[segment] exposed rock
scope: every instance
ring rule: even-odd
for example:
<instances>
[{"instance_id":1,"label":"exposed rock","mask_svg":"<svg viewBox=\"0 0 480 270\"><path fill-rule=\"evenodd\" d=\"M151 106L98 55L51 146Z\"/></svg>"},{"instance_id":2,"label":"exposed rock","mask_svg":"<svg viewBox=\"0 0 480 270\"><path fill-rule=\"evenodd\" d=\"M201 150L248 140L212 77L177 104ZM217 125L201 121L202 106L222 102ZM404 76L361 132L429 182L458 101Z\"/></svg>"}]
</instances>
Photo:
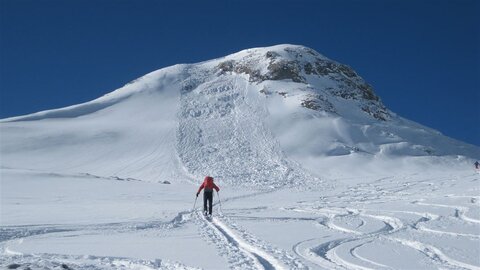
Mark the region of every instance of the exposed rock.
<instances>
[{"instance_id":1,"label":"exposed rock","mask_svg":"<svg viewBox=\"0 0 480 270\"><path fill-rule=\"evenodd\" d=\"M273 60L280 55L276 52L272 51L268 51L265 56L267 56L265 57Z\"/></svg>"},{"instance_id":2,"label":"exposed rock","mask_svg":"<svg viewBox=\"0 0 480 270\"><path fill-rule=\"evenodd\" d=\"M248 63L238 63L232 60L222 62L216 67L220 70L220 74L224 74L228 72L244 73L249 75L249 81L258 83L267 80L279 80L290 79L295 82L305 82L305 78L301 77L301 70L296 62L292 61L287 61L283 60L279 61L273 61L276 56L272 53L269 58L273 59L267 67L268 71L267 73L263 74L257 69L252 65L248 65Z\"/></svg>"},{"instance_id":3,"label":"exposed rock","mask_svg":"<svg viewBox=\"0 0 480 270\"><path fill-rule=\"evenodd\" d=\"M358 77L356 76L358 75L354 72L352 68L346 65L340 64L337 67L338 71L342 72L345 75L350 78Z\"/></svg>"},{"instance_id":4,"label":"exposed rock","mask_svg":"<svg viewBox=\"0 0 480 270\"><path fill-rule=\"evenodd\" d=\"M362 92L362 96L363 98L368 100L379 101L379 97L374 94L373 89L369 84L365 83L357 86Z\"/></svg>"},{"instance_id":5,"label":"exposed rock","mask_svg":"<svg viewBox=\"0 0 480 270\"><path fill-rule=\"evenodd\" d=\"M303 83L307 81L302 77L300 73L301 71L297 62L291 61L279 61L272 63L268 66L269 73L266 74L265 78L271 80L279 80L290 79L295 82L299 82Z\"/></svg>"},{"instance_id":6,"label":"exposed rock","mask_svg":"<svg viewBox=\"0 0 480 270\"><path fill-rule=\"evenodd\" d=\"M378 120L385 121L391 118L391 116L388 112L388 111L383 105L379 106L378 104L370 102L370 103L363 105L361 109L368 114L372 116L376 119Z\"/></svg>"},{"instance_id":7,"label":"exposed rock","mask_svg":"<svg viewBox=\"0 0 480 270\"><path fill-rule=\"evenodd\" d=\"M220 63L218 66L218 67L221 71L222 75L223 74L227 72L232 72L234 69L235 61L233 60L228 60L230 61L225 61Z\"/></svg>"},{"instance_id":8,"label":"exposed rock","mask_svg":"<svg viewBox=\"0 0 480 270\"><path fill-rule=\"evenodd\" d=\"M332 113L336 113L334 106L331 104L325 96L319 94L315 95L311 94L312 95L307 95L307 97L306 98L302 100L301 105L302 106L306 108L318 111L324 111Z\"/></svg>"},{"instance_id":9,"label":"exposed rock","mask_svg":"<svg viewBox=\"0 0 480 270\"><path fill-rule=\"evenodd\" d=\"M307 62L304 66L304 70L307 75L315 74L314 73L315 71L313 66L312 64L308 62L308 64Z\"/></svg>"},{"instance_id":10,"label":"exposed rock","mask_svg":"<svg viewBox=\"0 0 480 270\"><path fill-rule=\"evenodd\" d=\"M325 89L329 94L345 99L356 100L362 102L360 106L364 112L379 120L386 121L391 117L388 111L374 92L372 86L367 83L349 66L327 59L311 49L299 46L284 49L288 54L284 56L278 52L274 51L268 51L263 54L259 54L255 55L253 50L249 54L241 59L236 61L232 60L223 61L217 67L221 75L228 72L243 73L249 75L249 82L260 83L266 80L290 80L297 83L307 83L307 75L325 77L338 83L336 87L330 87ZM301 106L315 110L322 110L330 112L335 112L333 105L328 101L327 97L313 94L315 91L301 102ZM260 92L268 96L272 93L263 88ZM284 97L288 97L288 93L282 92L276 92ZM187 84L183 89L188 92L191 87Z\"/></svg>"}]
</instances>

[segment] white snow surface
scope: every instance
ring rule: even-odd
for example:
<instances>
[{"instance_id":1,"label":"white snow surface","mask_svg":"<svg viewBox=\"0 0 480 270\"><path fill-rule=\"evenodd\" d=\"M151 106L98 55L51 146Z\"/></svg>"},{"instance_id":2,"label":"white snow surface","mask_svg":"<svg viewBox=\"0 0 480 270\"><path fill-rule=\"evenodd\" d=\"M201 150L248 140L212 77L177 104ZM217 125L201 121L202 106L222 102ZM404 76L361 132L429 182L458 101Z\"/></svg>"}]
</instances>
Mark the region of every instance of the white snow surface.
<instances>
[{"instance_id":1,"label":"white snow surface","mask_svg":"<svg viewBox=\"0 0 480 270\"><path fill-rule=\"evenodd\" d=\"M225 57L195 64L176 65L152 72L98 99L78 105L0 120L0 267L15 269L480 269L480 173L473 168L473 162L480 157L480 148L444 136L439 132L403 118L388 110L366 82L349 67L333 61L306 47L288 44L245 50ZM222 190L216 195L213 220L206 219L200 212L203 203L201 195L195 203L195 193L205 174L213 176Z\"/></svg>"}]
</instances>

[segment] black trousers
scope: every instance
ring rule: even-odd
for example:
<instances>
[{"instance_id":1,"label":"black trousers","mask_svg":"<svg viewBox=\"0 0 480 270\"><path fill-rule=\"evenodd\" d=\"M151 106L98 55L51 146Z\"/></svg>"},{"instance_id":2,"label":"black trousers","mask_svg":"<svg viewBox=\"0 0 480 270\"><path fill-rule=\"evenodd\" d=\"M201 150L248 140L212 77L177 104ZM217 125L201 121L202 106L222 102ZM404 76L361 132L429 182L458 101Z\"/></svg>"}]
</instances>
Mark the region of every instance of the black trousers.
<instances>
[{"instance_id":1,"label":"black trousers","mask_svg":"<svg viewBox=\"0 0 480 270\"><path fill-rule=\"evenodd\" d=\"M208 202L208 213L211 214L212 214L212 210L213 196L213 191L207 191L205 190L203 194L204 204L204 211L206 214L207 210L207 200Z\"/></svg>"}]
</instances>

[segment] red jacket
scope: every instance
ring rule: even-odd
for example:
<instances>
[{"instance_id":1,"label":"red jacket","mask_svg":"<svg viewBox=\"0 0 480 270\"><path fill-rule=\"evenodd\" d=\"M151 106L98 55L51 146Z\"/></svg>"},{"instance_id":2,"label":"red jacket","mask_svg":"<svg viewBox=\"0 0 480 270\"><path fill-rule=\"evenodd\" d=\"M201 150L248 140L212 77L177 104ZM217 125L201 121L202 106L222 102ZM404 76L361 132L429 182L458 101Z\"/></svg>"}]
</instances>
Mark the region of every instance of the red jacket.
<instances>
[{"instance_id":1,"label":"red jacket","mask_svg":"<svg viewBox=\"0 0 480 270\"><path fill-rule=\"evenodd\" d=\"M203 189L205 189L205 191L213 191L214 188L217 192L220 190L218 186L216 186L213 182L213 177L209 176L206 176L204 180L204 181L199 188L197 193L201 193L199 192Z\"/></svg>"}]
</instances>

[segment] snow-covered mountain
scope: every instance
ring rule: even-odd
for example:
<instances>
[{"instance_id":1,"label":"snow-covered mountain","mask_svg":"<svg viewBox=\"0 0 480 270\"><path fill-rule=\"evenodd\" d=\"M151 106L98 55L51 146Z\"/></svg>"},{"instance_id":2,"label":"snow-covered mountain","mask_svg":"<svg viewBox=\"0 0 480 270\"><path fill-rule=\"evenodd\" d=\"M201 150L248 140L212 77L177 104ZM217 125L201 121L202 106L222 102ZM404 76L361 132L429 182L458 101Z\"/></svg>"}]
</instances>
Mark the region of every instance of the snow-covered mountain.
<instances>
[{"instance_id":1,"label":"snow-covered mountain","mask_svg":"<svg viewBox=\"0 0 480 270\"><path fill-rule=\"evenodd\" d=\"M444 136L436 131L403 118L388 110L370 86L348 66L333 61L306 47L291 45L249 49L221 58L195 64L176 65L152 72L100 98L83 104L0 120L0 269L99 269L103 270L168 269L480 269L480 173L473 168L474 158L480 158L480 149ZM201 215L202 203L195 195L203 178L206 174L214 176L221 191L214 196L213 219Z\"/></svg>"},{"instance_id":2,"label":"snow-covered mountain","mask_svg":"<svg viewBox=\"0 0 480 270\"><path fill-rule=\"evenodd\" d=\"M106 177L132 178L151 181L174 181L181 176L192 179L209 174L229 184L278 186L316 180L321 177L400 170L405 166L416 166L420 169L470 165L473 158L480 158L480 148L445 137L439 132L403 118L386 108L371 86L350 67L331 60L309 48L295 45L279 45L270 47L249 49L221 58L194 64L175 65L152 72L102 97L87 103L1 120L1 166L7 168L22 168L69 173L83 173Z\"/></svg>"}]
</instances>

